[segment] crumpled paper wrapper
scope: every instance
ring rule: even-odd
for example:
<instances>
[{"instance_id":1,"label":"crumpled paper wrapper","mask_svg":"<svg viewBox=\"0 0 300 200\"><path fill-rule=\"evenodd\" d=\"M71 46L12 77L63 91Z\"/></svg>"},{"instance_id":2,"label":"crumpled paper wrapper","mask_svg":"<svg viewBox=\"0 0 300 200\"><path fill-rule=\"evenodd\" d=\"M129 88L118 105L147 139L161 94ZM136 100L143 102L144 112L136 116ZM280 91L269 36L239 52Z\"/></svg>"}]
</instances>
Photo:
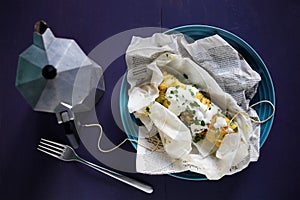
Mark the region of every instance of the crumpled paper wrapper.
<instances>
[{"instance_id":1,"label":"crumpled paper wrapper","mask_svg":"<svg viewBox=\"0 0 300 200\"><path fill-rule=\"evenodd\" d=\"M133 37L126 53L126 60L128 68L127 80L130 85L128 105L128 110L143 122L145 128L140 128L138 142L144 145L138 145L137 154L137 172L152 174L163 174L180 172L188 170L205 175L209 179L218 180L225 175L233 174L245 168L252 161L257 161L259 154L259 140L260 126L251 122L249 116L259 118L253 109L249 109L249 102L256 92L260 77L247 63L243 57L224 40L220 36L216 35L188 43L182 34L171 35L161 34L155 34L149 38ZM238 114L235 120L239 126L238 134L226 134L220 146L213 154L207 152L211 149L206 149L205 145L197 149L193 143L189 128L172 112L155 101L159 94L158 86L163 80L162 69L182 80L194 85L209 94L210 100L224 111L235 113L246 111L248 116ZM159 151L151 151L153 144L148 141L153 135L158 134L163 146ZM150 108L150 115L145 114L145 108Z\"/></svg>"}]
</instances>

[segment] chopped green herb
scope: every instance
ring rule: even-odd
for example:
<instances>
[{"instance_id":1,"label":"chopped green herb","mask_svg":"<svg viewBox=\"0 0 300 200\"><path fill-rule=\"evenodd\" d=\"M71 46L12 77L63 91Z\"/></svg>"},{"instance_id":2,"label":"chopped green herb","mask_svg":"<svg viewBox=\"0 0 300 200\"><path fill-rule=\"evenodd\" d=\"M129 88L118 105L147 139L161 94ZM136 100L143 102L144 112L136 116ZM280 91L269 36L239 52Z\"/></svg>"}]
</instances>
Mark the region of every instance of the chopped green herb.
<instances>
[{"instance_id":1,"label":"chopped green herb","mask_svg":"<svg viewBox=\"0 0 300 200\"><path fill-rule=\"evenodd\" d=\"M236 127L232 130L235 132L238 132L238 127Z\"/></svg>"},{"instance_id":2,"label":"chopped green herb","mask_svg":"<svg viewBox=\"0 0 300 200\"><path fill-rule=\"evenodd\" d=\"M196 143L200 141L201 140L200 137L194 137L193 140L194 143Z\"/></svg>"},{"instance_id":3,"label":"chopped green herb","mask_svg":"<svg viewBox=\"0 0 300 200\"><path fill-rule=\"evenodd\" d=\"M199 107L200 105L195 101L191 103L190 102L190 106L193 108L194 107Z\"/></svg>"},{"instance_id":4,"label":"chopped green herb","mask_svg":"<svg viewBox=\"0 0 300 200\"><path fill-rule=\"evenodd\" d=\"M194 121L194 122L196 125L200 125L200 120L196 117Z\"/></svg>"},{"instance_id":5,"label":"chopped green herb","mask_svg":"<svg viewBox=\"0 0 300 200\"><path fill-rule=\"evenodd\" d=\"M162 99L157 98L156 101L161 104L165 103L164 102L164 100Z\"/></svg>"},{"instance_id":6,"label":"chopped green herb","mask_svg":"<svg viewBox=\"0 0 300 200\"><path fill-rule=\"evenodd\" d=\"M205 121L203 120L201 120L201 126L205 126Z\"/></svg>"},{"instance_id":7,"label":"chopped green herb","mask_svg":"<svg viewBox=\"0 0 300 200\"><path fill-rule=\"evenodd\" d=\"M146 112L150 113L150 109L147 105L146 110Z\"/></svg>"},{"instance_id":8,"label":"chopped green herb","mask_svg":"<svg viewBox=\"0 0 300 200\"><path fill-rule=\"evenodd\" d=\"M195 94L190 88L189 91L193 97L194 95L195 97Z\"/></svg>"},{"instance_id":9,"label":"chopped green herb","mask_svg":"<svg viewBox=\"0 0 300 200\"><path fill-rule=\"evenodd\" d=\"M233 126L235 123L233 118L230 123L230 126Z\"/></svg>"},{"instance_id":10,"label":"chopped green herb","mask_svg":"<svg viewBox=\"0 0 300 200\"><path fill-rule=\"evenodd\" d=\"M193 142L196 143L205 138L205 134L200 133L196 133L194 137L193 138Z\"/></svg>"}]
</instances>

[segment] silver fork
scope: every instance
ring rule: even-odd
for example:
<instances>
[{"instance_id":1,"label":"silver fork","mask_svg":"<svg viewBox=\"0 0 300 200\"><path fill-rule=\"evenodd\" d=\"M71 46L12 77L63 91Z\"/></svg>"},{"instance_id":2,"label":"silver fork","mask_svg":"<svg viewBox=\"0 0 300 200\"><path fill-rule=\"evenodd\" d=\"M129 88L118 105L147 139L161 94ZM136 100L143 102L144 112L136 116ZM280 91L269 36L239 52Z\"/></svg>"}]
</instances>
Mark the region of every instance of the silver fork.
<instances>
[{"instance_id":1,"label":"silver fork","mask_svg":"<svg viewBox=\"0 0 300 200\"><path fill-rule=\"evenodd\" d=\"M39 144L37 149L47 154L64 161L76 161L84 164L90 167L107 175L125 183L134 187L147 193L151 193L153 192L153 188L152 187L133 179L118 173L105 168L94 164L81 158L75 153L74 149L67 145L65 145L55 142L41 138L40 144Z\"/></svg>"}]
</instances>

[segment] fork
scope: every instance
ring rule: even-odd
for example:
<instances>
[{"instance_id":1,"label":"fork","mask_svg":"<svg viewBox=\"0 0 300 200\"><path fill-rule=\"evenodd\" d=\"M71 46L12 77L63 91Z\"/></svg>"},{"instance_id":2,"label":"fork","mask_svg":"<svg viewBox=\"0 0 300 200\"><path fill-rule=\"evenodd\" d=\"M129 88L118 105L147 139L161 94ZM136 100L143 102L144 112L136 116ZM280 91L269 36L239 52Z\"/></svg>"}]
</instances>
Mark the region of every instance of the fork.
<instances>
[{"instance_id":1,"label":"fork","mask_svg":"<svg viewBox=\"0 0 300 200\"><path fill-rule=\"evenodd\" d=\"M48 140L41 138L40 142L37 149L40 151L59 159L63 161L76 161L84 164L90 167L107 175L127 184L132 186L149 194L153 192L153 188L152 187L133 179L113 171L97 165L83 159L78 156L72 147Z\"/></svg>"}]
</instances>

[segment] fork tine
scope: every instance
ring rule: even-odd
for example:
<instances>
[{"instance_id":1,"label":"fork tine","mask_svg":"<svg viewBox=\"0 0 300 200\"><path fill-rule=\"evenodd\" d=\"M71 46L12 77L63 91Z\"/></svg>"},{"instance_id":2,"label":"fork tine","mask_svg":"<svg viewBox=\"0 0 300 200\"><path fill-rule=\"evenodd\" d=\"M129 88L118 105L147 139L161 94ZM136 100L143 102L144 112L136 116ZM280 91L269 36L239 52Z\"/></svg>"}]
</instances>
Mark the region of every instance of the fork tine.
<instances>
[{"instance_id":1,"label":"fork tine","mask_svg":"<svg viewBox=\"0 0 300 200\"><path fill-rule=\"evenodd\" d=\"M56 142L55 142L42 138L41 137L41 141L47 142L64 148L67 146Z\"/></svg>"},{"instance_id":2,"label":"fork tine","mask_svg":"<svg viewBox=\"0 0 300 200\"><path fill-rule=\"evenodd\" d=\"M59 152L62 152L64 148L58 147L44 142L40 141L40 145L41 144L45 146L49 146L48 147L61 151Z\"/></svg>"},{"instance_id":3,"label":"fork tine","mask_svg":"<svg viewBox=\"0 0 300 200\"><path fill-rule=\"evenodd\" d=\"M56 158L60 158L60 156L56 154L52 153L51 153L40 148L37 148L37 150L38 150L52 156Z\"/></svg>"},{"instance_id":4,"label":"fork tine","mask_svg":"<svg viewBox=\"0 0 300 200\"><path fill-rule=\"evenodd\" d=\"M50 152L55 153L59 155L63 154L62 153L62 151L60 150L56 150L50 147L50 148L46 146L39 144L38 147L46 151L47 149L48 153L50 150Z\"/></svg>"}]
</instances>

